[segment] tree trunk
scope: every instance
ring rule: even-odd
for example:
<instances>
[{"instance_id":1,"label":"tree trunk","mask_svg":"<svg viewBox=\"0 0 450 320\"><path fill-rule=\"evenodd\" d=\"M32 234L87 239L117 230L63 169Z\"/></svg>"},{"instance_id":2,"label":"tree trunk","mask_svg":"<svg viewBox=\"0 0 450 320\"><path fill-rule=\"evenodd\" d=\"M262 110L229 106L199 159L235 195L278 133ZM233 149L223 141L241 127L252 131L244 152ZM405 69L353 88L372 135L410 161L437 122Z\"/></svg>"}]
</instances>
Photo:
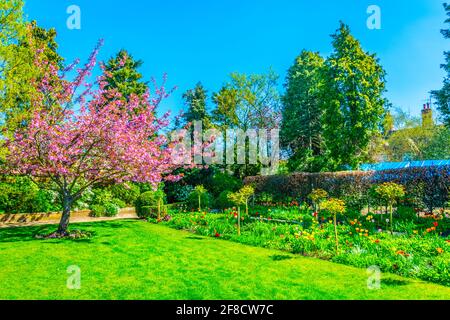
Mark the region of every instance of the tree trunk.
<instances>
[{"instance_id":1,"label":"tree trunk","mask_svg":"<svg viewBox=\"0 0 450 320\"><path fill-rule=\"evenodd\" d=\"M336 213L334 216L334 228L335 234L336 250L336 254L338 254L339 246L338 237L337 226Z\"/></svg>"},{"instance_id":2,"label":"tree trunk","mask_svg":"<svg viewBox=\"0 0 450 320\"><path fill-rule=\"evenodd\" d=\"M73 202L71 196L67 194L64 194L62 199L63 209L62 215L57 232L58 235L63 236L67 235L67 231L69 223L70 218L71 208Z\"/></svg>"},{"instance_id":3,"label":"tree trunk","mask_svg":"<svg viewBox=\"0 0 450 320\"><path fill-rule=\"evenodd\" d=\"M393 205L391 205L389 206L390 214L390 223L391 235L393 235Z\"/></svg>"},{"instance_id":4,"label":"tree trunk","mask_svg":"<svg viewBox=\"0 0 450 320\"><path fill-rule=\"evenodd\" d=\"M240 230L240 225L241 217L240 210L240 206L238 206L238 222L237 229L238 235L239 237L241 233Z\"/></svg>"},{"instance_id":5,"label":"tree trunk","mask_svg":"<svg viewBox=\"0 0 450 320\"><path fill-rule=\"evenodd\" d=\"M158 209L157 218L158 222L160 221L161 217L161 199L158 199Z\"/></svg>"},{"instance_id":6,"label":"tree trunk","mask_svg":"<svg viewBox=\"0 0 450 320\"><path fill-rule=\"evenodd\" d=\"M201 196L199 193L198 198L199 208L198 209L200 213L201 211Z\"/></svg>"}]
</instances>

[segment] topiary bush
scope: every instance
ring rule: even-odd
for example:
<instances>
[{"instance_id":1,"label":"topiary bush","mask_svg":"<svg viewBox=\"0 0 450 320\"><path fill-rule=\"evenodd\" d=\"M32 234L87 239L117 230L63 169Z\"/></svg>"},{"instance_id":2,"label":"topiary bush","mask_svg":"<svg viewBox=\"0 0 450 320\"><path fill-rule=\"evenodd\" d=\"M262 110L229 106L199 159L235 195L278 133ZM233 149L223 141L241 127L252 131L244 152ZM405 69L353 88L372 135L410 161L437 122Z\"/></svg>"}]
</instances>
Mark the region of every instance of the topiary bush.
<instances>
[{"instance_id":1,"label":"topiary bush","mask_svg":"<svg viewBox=\"0 0 450 320\"><path fill-rule=\"evenodd\" d=\"M154 208L157 212L158 204L162 207L165 201L165 194L161 189L156 191L147 191L141 194L138 198L135 203L136 212L138 216L144 218L148 218L150 214L149 208Z\"/></svg>"}]
</instances>

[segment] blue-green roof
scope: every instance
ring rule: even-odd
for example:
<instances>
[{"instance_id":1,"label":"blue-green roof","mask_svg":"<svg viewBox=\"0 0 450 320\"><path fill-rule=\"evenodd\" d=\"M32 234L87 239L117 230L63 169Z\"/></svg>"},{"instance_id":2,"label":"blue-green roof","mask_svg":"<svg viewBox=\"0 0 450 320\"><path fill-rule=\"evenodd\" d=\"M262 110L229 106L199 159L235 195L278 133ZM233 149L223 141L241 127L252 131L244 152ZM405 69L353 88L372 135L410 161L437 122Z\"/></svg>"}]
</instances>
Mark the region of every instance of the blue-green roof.
<instances>
[{"instance_id":1,"label":"blue-green roof","mask_svg":"<svg viewBox=\"0 0 450 320\"><path fill-rule=\"evenodd\" d=\"M426 160L422 161L416 161L394 162L387 162L371 164L364 164L359 168L363 171L378 171L396 169L408 168L417 167L443 166L450 166L450 160Z\"/></svg>"}]
</instances>

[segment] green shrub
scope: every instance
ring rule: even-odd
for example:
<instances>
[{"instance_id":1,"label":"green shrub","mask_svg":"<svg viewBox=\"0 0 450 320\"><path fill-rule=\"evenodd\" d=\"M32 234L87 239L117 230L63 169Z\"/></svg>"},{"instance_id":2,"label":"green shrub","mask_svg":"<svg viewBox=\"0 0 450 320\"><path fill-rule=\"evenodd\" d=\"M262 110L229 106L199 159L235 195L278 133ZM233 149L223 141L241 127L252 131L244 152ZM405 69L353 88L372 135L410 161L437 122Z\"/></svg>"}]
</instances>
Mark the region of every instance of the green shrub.
<instances>
[{"instance_id":1,"label":"green shrub","mask_svg":"<svg viewBox=\"0 0 450 320\"><path fill-rule=\"evenodd\" d=\"M93 205L90 207L91 213L89 214L93 217L100 217L105 216L106 212L106 210L105 206L101 205Z\"/></svg>"},{"instance_id":2,"label":"green shrub","mask_svg":"<svg viewBox=\"0 0 450 320\"><path fill-rule=\"evenodd\" d=\"M191 192L186 202L187 208L191 210L198 210L199 203L198 202L198 194L194 191L192 192ZM200 195L201 199L201 204L203 209L208 208L210 208L212 203L212 199L211 195L207 192Z\"/></svg>"},{"instance_id":3,"label":"green shrub","mask_svg":"<svg viewBox=\"0 0 450 320\"><path fill-rule=\"evenodd\" d=\"M312 226L313 220L314 220L312 215L308 214L302 216L302 225L304 229L308 229Z\"/></svg>"},{"instance_id":4,"label":"green shrub","mask_svg":"<svg viewBox=\"0 0 450 320\"><path fill-rule=\"evenodd\" d=\"M8 176L6 177L0 177L3 179L0 183L0 211L8 213L34 213L41 212L60 211L60 205L57 196L55 192L39 189L29 178L23 177L14 177Z\"/></svg>"},{"instance_id":5,"label":"green shrub","mask_svg":"<svg viewBox=\"0 0 450 320\"><path fill-rule=\"evenodd\" d=\"M126 202L120 199L116 198L115 198L110 202L113 204L119 208L119 209L124 208L128 207L127 206Z\"/></svg>"},{"instance_id":6,"label":"green shrub","mask_svg":"<svg viewBox=\"0 0 450 320\"><path fill-rule=\"evenodd\" d=\"M217 197L225 190L229 190L233 192L239 190L243 184L241 180L227 173L217 172L212 177L206 185L207 189L211 192L212 196Z\"/></svg>"},{"instance_id":7,"label":"green shrub","mask_svg":"<svg viewBox=\"0 0 450 320\"><path fill-rule=\"evenodd\" d=\"M91 205L103 205L107 203L111 203L113 201L113 197L112 193L108 190L103 188L96 188L92 190L92 196Z\"/></svg>"},{"instance_id":8,"label":"green shrub","mask_svg":"<svg viewBox=\"0 0 450 320\"><path fill-rule=\"evenodd\" d=\"M127 183L125 184L119 184L109 187L109 189L114 199L119 199L125 203L125 205L119 207L125 207L128 205L133 205L136 201L141 193L140 189L138 185L134 183Z\"/></svg>"},{"instance_id":9,"label":"green shrub","mask_svg":"<svg viewBox=\"0 0 450 320\"><path fill-rule=\"evenodd\" d=\"M228 195L233 192L229 190L224 190L226 191L222 191L218 197L215 202L215 207L218 209L226 209L232 207L233 207L233 203L229 200Z\"/></svg>"},{"instance_id":10,"label":"green shrub","mask_svg":"<svg viewBox=\"0 0 450 320\"><path fill-rule=\"evenodd\" d=\"M165 195L163 191L162 190L159 190L155 191L147 191L141 194L136 201L135 205L137 214L140 217L148 217L147 214L147 208L145 207L151 207L157 210L159 200L160 202L161 200L160 204L163 205L165 201Z\"/></svg>"},{"instance_id":11,"label":"green shrub","mask_svg":"<svg viewBox=\"0 0 450 320\"><path fill-rule=\"evenodd\" d=\"M119 207L116 204L112 203L106 203L104 206L105 211L104 215L108 217L113 217L117 215L119 211Z\"/></svg>"}]
</instances>

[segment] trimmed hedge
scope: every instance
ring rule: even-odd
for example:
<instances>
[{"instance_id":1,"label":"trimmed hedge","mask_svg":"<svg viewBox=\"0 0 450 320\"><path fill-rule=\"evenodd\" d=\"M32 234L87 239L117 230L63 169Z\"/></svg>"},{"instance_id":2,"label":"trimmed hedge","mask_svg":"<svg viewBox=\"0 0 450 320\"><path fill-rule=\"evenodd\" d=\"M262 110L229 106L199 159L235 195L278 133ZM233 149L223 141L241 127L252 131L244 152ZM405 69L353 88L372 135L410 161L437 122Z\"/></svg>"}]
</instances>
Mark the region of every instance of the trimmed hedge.
<instances>
[{"instance_id":1,"label":"trimmed hedge","mask_svg":"<svg viewBox=\"0 0 450 320\"><path fill-rule=\"evenodd\" d=\"M438 207L444 207L449 199L450 185L450 166L434 167L426 167L399 169L380 171L355 171L328 173L296 173L289 175L257 176L245 178L244 184L253 184L257 193L269 193L279 200L289 197L307 201L307 197L313 189L320 188L326 190L330 196L344 199L352 207L368 205L370 189L373 185L385 182L394 182L403 185L415 205L421 204L431 210Z\"/></svg>"}]
</instances>

